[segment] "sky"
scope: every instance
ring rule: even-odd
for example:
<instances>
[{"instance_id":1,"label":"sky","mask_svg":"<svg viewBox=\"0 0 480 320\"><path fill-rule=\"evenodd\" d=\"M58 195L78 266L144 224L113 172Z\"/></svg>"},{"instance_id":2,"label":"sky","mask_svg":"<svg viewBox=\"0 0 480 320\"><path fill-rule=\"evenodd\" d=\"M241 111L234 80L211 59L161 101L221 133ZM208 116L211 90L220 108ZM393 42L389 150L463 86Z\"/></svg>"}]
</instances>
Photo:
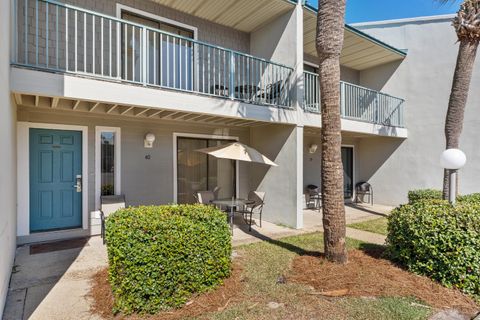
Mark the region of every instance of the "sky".
<instances>
[{"instance_id":1,"label":"sky","mask_svg":"<svg viewBox=\"0 0 480 320\"><path fill-rule=\"evenodd\" d=\"M455 13L458 9L462 0L454 0L450 3L445 4L441 4L437 1L433 0L347 0L346 19L347 23L365 22L382 20L408 18L424 16L438 15ZM318 0L308 0L307 2L317 8Z\"/></svg>"}]
</instances>

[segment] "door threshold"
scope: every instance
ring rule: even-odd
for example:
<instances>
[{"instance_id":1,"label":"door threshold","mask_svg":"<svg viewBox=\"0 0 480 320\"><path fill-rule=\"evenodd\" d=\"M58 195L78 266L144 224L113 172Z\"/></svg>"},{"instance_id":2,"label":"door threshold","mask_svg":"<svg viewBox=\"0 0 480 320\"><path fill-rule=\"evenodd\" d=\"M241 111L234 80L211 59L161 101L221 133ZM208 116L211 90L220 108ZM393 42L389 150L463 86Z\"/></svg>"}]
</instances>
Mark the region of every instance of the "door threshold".
<instances>
[{"instance_id":1,"label":"door threshold","mask_svg":"<svg viewBox=\"0 0 480 320\"><path fill-rule=\"evenodd\" d=\"M68 229L49 231L38 232L23 236L17 236L17 245L21 245L41 242L59 240L63 240L81 237L90 236L90 229L76 228L74 229Z\"/></svg>"}]
</instances>

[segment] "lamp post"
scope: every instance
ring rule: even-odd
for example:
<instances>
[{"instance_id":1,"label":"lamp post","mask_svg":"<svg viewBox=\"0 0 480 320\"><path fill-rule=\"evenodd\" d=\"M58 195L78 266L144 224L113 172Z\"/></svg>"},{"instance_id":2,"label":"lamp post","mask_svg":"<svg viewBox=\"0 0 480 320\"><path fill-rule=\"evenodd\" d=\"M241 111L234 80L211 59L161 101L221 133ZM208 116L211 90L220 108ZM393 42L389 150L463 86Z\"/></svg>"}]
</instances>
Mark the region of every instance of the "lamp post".
<instances>
[{"instance_id":1,"label":"lamp post","mask_svg":"<svg viewBox=\"0 0 480 320\"><path fill-rule=\"evenodd\" d=\"M464 152L458 149L452 148L453 149L448 149L443 152L440 159L440 163L443 168L448 170L449 176L449 202L454 206L456 199L456 188L457 170L461 168L465 165L466 161L466 156Z\"/></svg>"}]
</instances>

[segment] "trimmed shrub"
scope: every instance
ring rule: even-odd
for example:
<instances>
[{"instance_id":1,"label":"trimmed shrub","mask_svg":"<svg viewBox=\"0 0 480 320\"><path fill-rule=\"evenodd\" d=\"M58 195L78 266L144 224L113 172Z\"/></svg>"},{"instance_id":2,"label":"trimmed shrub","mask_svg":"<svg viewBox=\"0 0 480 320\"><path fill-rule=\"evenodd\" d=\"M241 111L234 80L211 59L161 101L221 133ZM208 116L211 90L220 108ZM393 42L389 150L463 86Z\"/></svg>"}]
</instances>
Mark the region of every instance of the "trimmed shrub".
<instances>
[{"instance_id":1,"label":"trimmed shrub","mask_svg":"<svg viewBox=\"0 0 480 320\"><path fill-rule=\"evenodd\" d=\"M476 204L474 203L480 204L480 193L472 193L474 194L465 195L461 195L457 196L457 201L463 203L469 203Z\"/></svg>"},{"instance_id":2,"label":"trimmed shrub","mask_svg":"<svg viewBox=\"0 0 480 320\"><path fill-rule=\"evenodd\" d=\"M395 260L407 267L410 271L430 277L448 287L455 287L468 294L480 296L480 203L459 203L454 207L444 200L432 200L428 201L418 201L411 204L403 205L393 210L389 217L387 242L389 255Z\"/></svg>"},{"instance_id":3,"label":"trimmed shrub","mask_svg":"<svg viewBox=\"0 0 480 320\"><path fill-rule=\"evenodd\" d=\"M204 292L221 284L223 279L230 275L232 245L229 227L224 213L212 206L198 205L166 205L164 206L147 206L122 209L109 216L106 221L106 237L109 266L109 279L114 297L114 312L133 313L152 313L182 306L194 293Z\"/></svg>"},{"instance_id":4,"label":"trimmed shrub","mask_svg":"<svg viewBox=\"0 0 480 320\"><path fill-rule=\"evenodd\" d=\"M408 192L408 198L409 204L412 204L419 201L430 200L436 199L438 200L442 200L443 196L442 192L441 190L431 189L419 189L417 190L413 190Z\"/></svg>"}]
</instances>

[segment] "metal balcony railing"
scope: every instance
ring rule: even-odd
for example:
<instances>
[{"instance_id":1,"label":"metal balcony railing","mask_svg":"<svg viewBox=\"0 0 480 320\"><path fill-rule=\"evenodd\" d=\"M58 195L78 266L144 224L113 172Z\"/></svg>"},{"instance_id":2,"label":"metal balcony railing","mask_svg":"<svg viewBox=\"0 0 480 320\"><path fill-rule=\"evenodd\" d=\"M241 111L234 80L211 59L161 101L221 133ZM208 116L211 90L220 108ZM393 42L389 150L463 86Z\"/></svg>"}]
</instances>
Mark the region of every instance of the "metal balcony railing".
<instances>
[{"instance_id":1,"label":"metal balcony railing","mask_svg":"<svg viewBox=\"0 0 480 320\"><path fill-rule=\"evenodd\" d=\"M290 77L293 72L292 68L243 53L213 45L121 19L50 0L14 0L14 43L13 64L58 72L78 74L100 78L118 80L149 86L153 86L229 98L255 103L287 107L291 107L290 86Z\"/></svg>"},{"instance_id":2,"label":"metal balcony railing","mask_svg":"<svg viewBox=\"0 0 480 320\"><path fill-rule=\"evenodd\" d=\"M341 101L341 114L342 118L384 125L399 127L404 127L404 100L387 94L366 88L346 82L341 81L340 85ZM308 72L304 72L304 110L310 112L320 112L319 106L320 98L320 94L318 78L318 74Z\"/></svg>"}]
</instances>

